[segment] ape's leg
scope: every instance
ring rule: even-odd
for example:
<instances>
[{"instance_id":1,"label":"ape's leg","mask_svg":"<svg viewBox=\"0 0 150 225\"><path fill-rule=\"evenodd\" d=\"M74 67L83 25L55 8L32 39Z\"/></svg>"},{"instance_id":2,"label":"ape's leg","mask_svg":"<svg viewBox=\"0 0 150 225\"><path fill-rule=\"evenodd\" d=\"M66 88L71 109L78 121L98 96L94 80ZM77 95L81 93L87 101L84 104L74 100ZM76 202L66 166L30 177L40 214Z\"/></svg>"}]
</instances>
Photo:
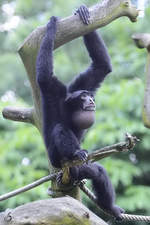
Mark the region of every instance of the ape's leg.
<instances>
[{"instance_id":1,"label":"ape's leg","mask_svg":"<svg viewBox=\"0 0 150 225\"><path fill-rule=\"evenodd\" d=\"M96 163L87 163L89 164L85 164L79 167L75 167L71 168L71 175L75 180L90 179L92 180L93 188L98 201L99 206L105 210L110 212L113 215L118 218L120 217L120 214L124 212L124 210L114 204L115 200L115 193L110 180L107 174L105 169L100 165Z\"/></svg>"}]
</instances>

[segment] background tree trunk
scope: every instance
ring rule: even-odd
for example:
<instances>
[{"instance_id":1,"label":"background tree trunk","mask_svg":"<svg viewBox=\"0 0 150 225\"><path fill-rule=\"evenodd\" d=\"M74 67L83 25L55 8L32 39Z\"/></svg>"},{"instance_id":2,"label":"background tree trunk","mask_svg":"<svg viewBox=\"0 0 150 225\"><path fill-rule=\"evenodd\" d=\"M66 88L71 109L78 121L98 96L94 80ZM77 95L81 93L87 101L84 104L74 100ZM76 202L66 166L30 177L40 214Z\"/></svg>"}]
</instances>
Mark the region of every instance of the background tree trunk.
<instances>
[{"instance_id":1,"label":"background tree trunk","mask_svg":"<svg viewBox=\"0 0 150 225\"><path fill-rule=\"evenodd\" d=\"M144 97L143 110L142 116L143 118L143 122L145 126L145 127L150 128L150 34L148 33L143 33L139 34L134 34L132 37L135 42L136 46L139 48L146 48L147 50L147 55L146 70L146 74L145 91Z\"/></svg>"}]
</instances>

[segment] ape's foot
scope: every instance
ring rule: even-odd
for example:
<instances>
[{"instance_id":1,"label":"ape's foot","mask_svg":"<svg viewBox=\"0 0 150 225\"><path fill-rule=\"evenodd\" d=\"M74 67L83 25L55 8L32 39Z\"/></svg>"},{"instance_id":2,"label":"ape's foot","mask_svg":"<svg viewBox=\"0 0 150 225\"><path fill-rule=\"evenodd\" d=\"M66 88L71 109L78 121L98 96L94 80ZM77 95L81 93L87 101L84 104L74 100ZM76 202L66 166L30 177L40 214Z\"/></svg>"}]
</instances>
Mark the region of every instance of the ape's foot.
<instances>
[{"instance_id":1,"label":"ape's foot","mask_svg":"<svg viewBox=\"0 0 150 225\"><path fill-rule=\"evenodd\" d=\"M63 172L59 172L56 178L56 180L57 186L61 186L62 184L62 182Z\"/></svg>"},{"instance_id":2,"label":"ape's foot","mask_svg":"<svg viewBox=\"0 0 150 225\"><path fill-rule=\"evenodd\" d=\"M121 220L121 214L125 212L125 210L116 205L113 205L110 210L110 213L114 216L115 216L117 220Z\"/></svg>"},{"instance_id":3,"label":"ape's foot","mask_svg":"<svg viewBox=\"0 0 150 225\"><path fill-rule=\"evenodd\" d=\"M67 185L63 184L62 180L63 176L63 172L61 172L63 171L59 172L56 178L57 187L58 186L64 186L62 185L66 186ZM73 179L74 178L70 177L69 185L71 185L75 186L79 185L81 181Z\"/></svg>"}]
</instances>

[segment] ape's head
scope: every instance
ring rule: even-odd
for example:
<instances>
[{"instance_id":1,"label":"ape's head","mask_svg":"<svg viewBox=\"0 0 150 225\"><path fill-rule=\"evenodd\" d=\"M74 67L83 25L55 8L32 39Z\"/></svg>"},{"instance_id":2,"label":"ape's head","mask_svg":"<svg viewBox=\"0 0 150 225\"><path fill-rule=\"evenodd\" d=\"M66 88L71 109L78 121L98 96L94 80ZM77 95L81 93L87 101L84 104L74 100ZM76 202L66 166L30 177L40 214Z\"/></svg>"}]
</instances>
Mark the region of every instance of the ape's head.
<instances>
[{"instance_id":1,"label":"ape's head","mask_svg":"<svg viewBox=\"0 0 150 225\"><path fill-rule=\"evenodd\" d=\"M68 119L71 119L71 122L75 128L82 129L86 129L90 127L94 123L95 119L95 109L96 109L94 97L92 93L88 91L84 90L79 90L81 91L76 91L72 93L68 93L68 94L65 100L65 106L67 110L68 114Z\"/></svg>"}]
</instances>

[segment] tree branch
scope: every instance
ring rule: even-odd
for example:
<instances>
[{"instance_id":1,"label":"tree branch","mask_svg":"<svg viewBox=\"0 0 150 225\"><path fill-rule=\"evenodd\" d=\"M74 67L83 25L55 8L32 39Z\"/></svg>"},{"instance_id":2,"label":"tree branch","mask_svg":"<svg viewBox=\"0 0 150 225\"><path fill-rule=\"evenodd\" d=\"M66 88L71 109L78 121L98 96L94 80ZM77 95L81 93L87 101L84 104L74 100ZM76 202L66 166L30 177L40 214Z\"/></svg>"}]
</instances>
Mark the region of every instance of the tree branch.
<instances>
[{"instance_id":1,"label":"tree branch","mask_svg":"<svg viewBox=\"0 0 150 225\"><path fill-rule=\"evenodd\" d=\"M136 46L139 48L145 48L149 49L150 47L150 34L148 33L136 33L138 34L134 34L133 33L132 38L135 42Z\"/></svg>"},{"instance_id":2,"label":"tree branch","mask_svg":"<svg viewBox=\"0 0 150 225\"><path fill-rule=\"evenodd\" d=\"M4 118L7 119L13 120L16 121L25 122L35 124L34 119L34 109L32 108L26 108L10 107L5 107L2 112Z\"/></svg>"},{"instance_id":3,"label":"tree branch","mask_svg":"<svg viewBox=\"0 0 150 225\"><path fill-rule=\"evenodd\" d=\"M108 146L100 149L89 154L88 155L87 159L84 163L89 161L90 160L92 162L100 160L113 154L116 153L124 152L129 150L132 149L139 140L135 137L127 133L126 136L125 141L123 142L118 143L111 146ZM70 182L70 172L69 168L74 166L78 166L83 164L83 161L81 160L75 160L70 162L68 161L63 164L62 172L63 170L62 183L66 185L67 184Z\"/></svg>"},{"instance_id":4,"label":"tree branch","mask_svg":"<svg viewBox=\"0 0 150 225\"><path fill-rule=\"evenodd\" d=\"M124 16L127 16L132 22L136 21L138 14L138 10L132 5L130 0L103 0L102 3L99 3L90 8L91 24L86 27L81 21L78 15L73 15L64 19L59 20L58 29L55 42L55 49L62 45L70 41L91 31L104 26L108 24L117 18ZM36 58L39 47L42 39L45 32L46 26L40 27L36 29L29 35L21 46L18 51L21 57L25 67L31 84L33 97L34 109L34 118L35 116L34 123L30 119L24 120L24 122L30 122L36 126L42 134L42 126L41 105L39 89L36 84L35 67ZM20 113L16 114L12 108L9 108L9 114L12 115L6 118L19 121L23 121L22 117L26 117L26 115L19 117ZM13 112L15 114L13 117ZM17 117L18 114L18 119Z\"/></svg>"},{"instance_id":5,"label":"tree branch","mask_svg":"<svg viewBox=\"0 0 150 225\"><path fill-rule=\"evenodd\" d=\"M146 72L146 84L144 97L143 112L142 114L143 120L144 125L148 128L150 128L150 34L148 33L141 33L139 34L134 34L132 37L132 38L135 42L136 46L139 48L146 48L147 50L147 55Z\"/></svg>"},{"instance_id":6,"label":"tree branch","mask_svg":"<svg viewBox=\"0 0 150 225\"><path fill-rule=\"evenodd\" d=\"M92 162L100 160L111 155L112 154L116 153L125 152L131 149L135 146L136 142L137 142L140 140L133 136L127 133L126 136L125 141L123 142L118 143L113 145L104 147L89 154L87 160L84 162L88 162L90 160ZM83 161L79 160L75 160L70 162L65 162L63 167L66 168L75 166L83 164Z\"/></svg>"}]
</instances>

